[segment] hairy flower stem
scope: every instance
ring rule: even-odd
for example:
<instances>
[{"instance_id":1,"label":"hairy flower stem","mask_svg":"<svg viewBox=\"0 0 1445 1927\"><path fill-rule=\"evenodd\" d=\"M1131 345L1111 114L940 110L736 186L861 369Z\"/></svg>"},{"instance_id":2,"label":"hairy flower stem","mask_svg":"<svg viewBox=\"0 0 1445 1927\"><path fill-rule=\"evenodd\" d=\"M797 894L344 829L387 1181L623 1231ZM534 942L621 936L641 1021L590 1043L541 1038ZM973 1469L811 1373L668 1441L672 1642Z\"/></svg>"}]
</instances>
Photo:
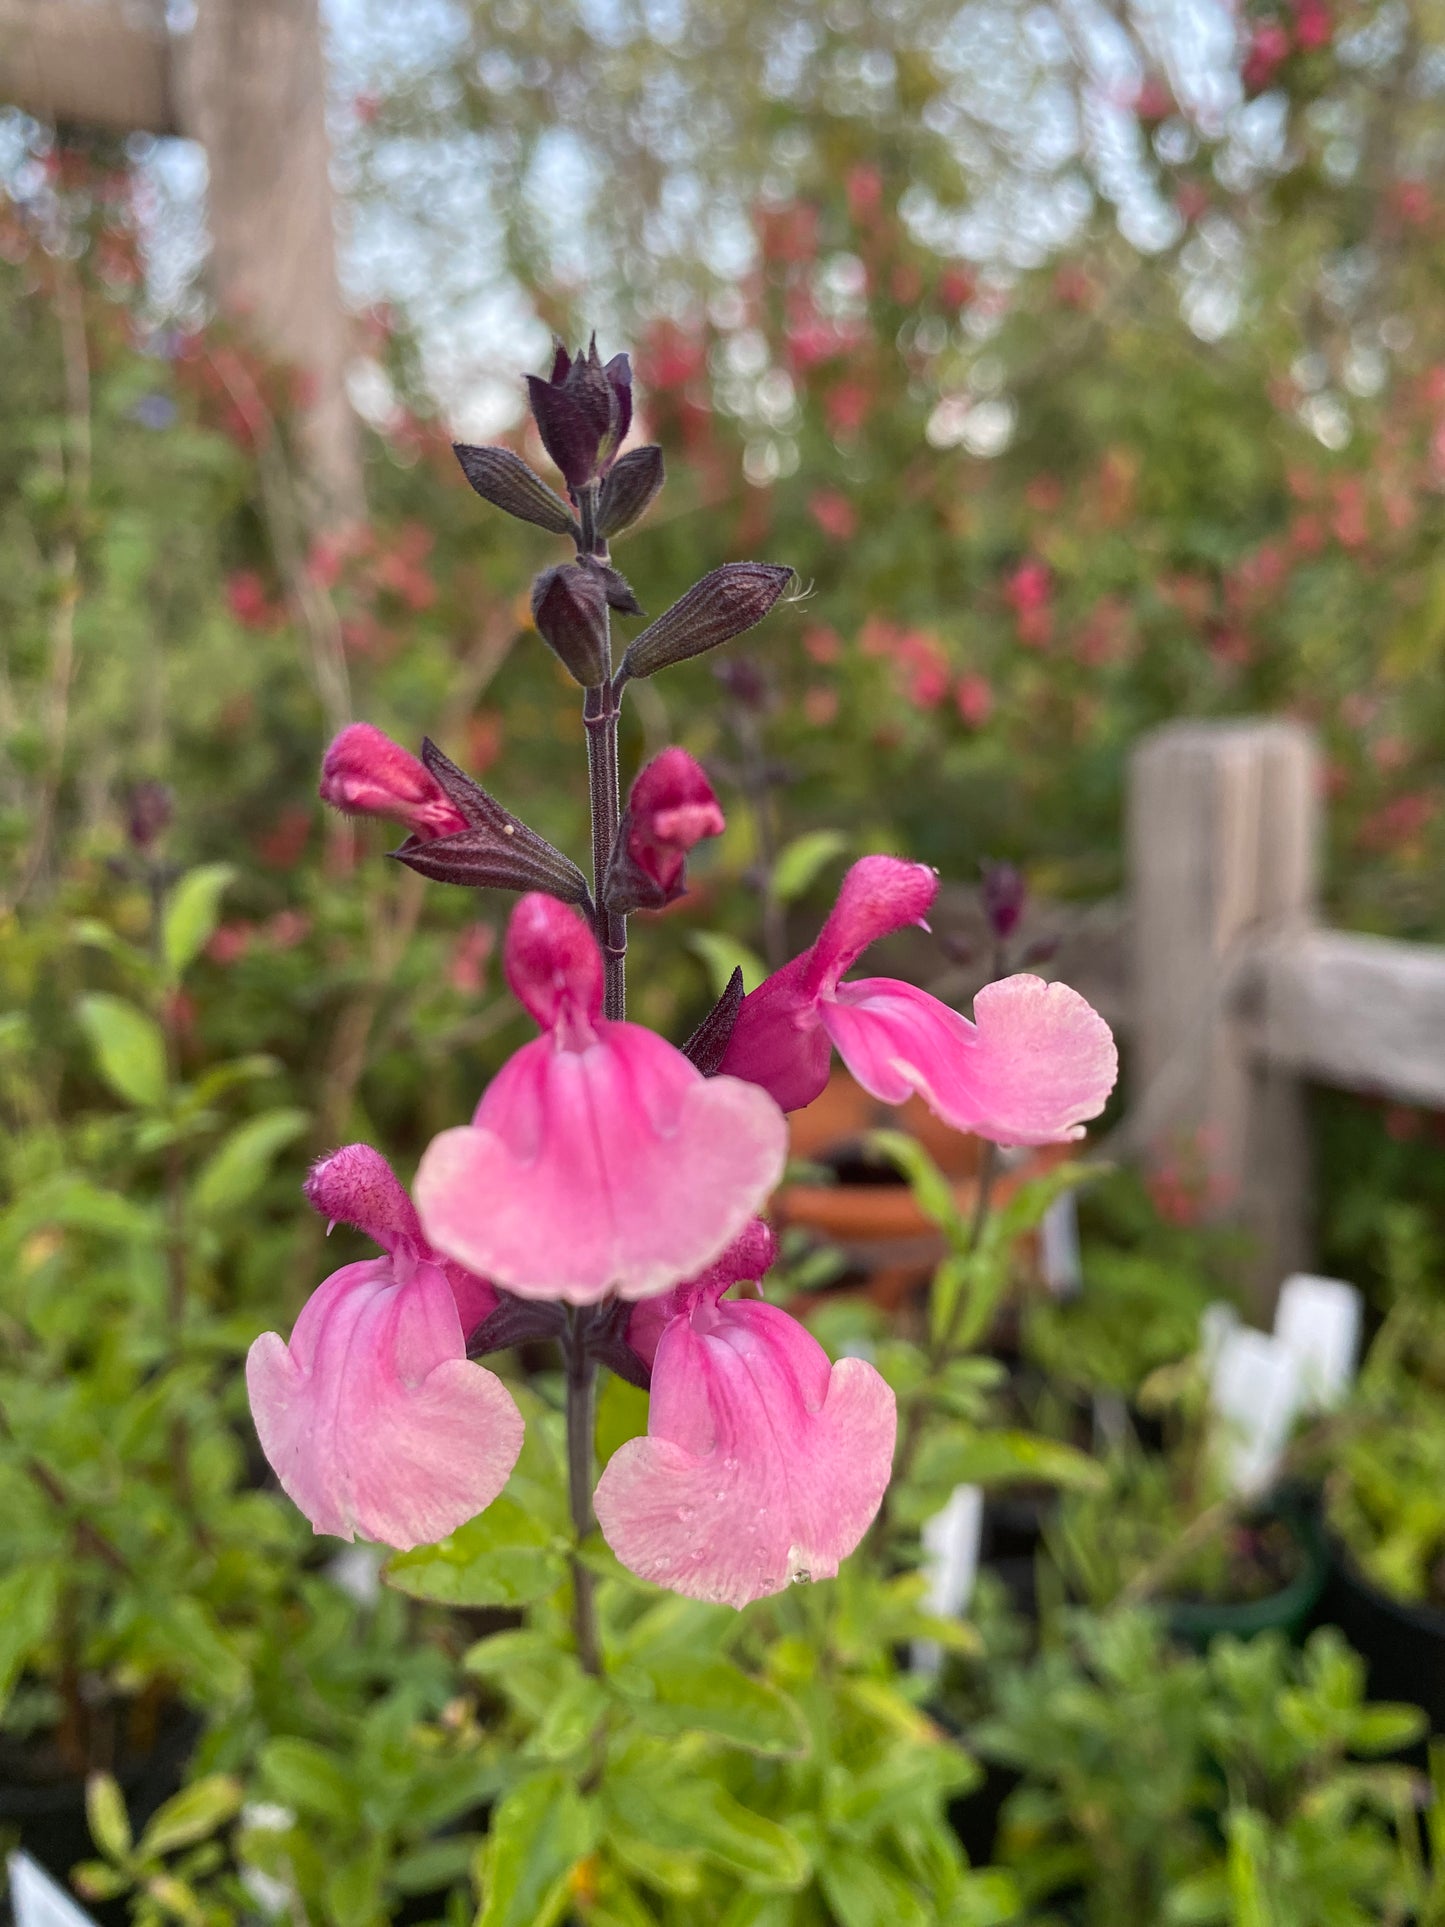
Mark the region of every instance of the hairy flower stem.
<instances>
[{"instance_id":1,"label":"hairy flower stem","mask_svg":"<svg viewBox=\"0 0 1445 1927\"><path fill-rule=\"evenodd\" d=\"M579 1546L595 1527L591 1506L596 1367L585 1346L581 1319L575 1307L569 1307L563 1345L566 1374L567 1450L570 1515ZM575 1547L570 1558L573 1591L573 1617L578 1656L584 1671L596 1676L602 1673L602 1660L596 1625L594 1576Z\"/></svg>"},{"instance_id":2,"label":"hairy flower stem","mask_svg":"<svg viewBox=\"0 0 1445 1927\"><path fill-rule=\"evenodd\" d=\"M609 912L602 903L603 882L620 821L620 792L618 758L619 693L610 681L585 691L583 715L587 733L589 788L591 806L594 895L597 901L597 933L605 968L604 1016L613 1021L625 1017L626 918Z\"/></svg>"}]
</instances>

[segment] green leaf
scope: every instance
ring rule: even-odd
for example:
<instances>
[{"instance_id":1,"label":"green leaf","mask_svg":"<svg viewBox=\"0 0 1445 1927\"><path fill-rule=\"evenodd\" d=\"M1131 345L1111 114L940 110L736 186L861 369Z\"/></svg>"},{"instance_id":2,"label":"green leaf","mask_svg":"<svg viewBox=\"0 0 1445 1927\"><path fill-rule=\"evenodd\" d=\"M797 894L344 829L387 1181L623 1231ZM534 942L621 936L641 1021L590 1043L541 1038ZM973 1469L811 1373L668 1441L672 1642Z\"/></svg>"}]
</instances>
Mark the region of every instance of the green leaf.
<instances>
[{"instance_id":1,"label":"green leaf","mask_svg":"<svg viewBox=\"0 0 1445 1927\"><path fill-rule=\"evenodd\" d=\"M930 1927L932 1917L913 1887L900 1873L872 1854L834 1844L818 1869L819 1884L838 1927Z\"/></svg>"},{"instance_id":2,"label":"green leaf","mask_svg":"<svg viewBox=\"0 0 1445 1927\"><path fill-rule=\"evenodd\" d=\"M260 1755L260 1774L271 1796L298 1812L349 1826L355 1822L361 1804L358 1792L331 1754L320 1746L299 1737L281 1736L268 1740Z\"/></svg>"},{"instance_id":3,"label":"green leaf","mask_svg":"<svg viewBox=\"0 0 1445 1927\"><path fill-rule=\"evenodd\" d=\"M646 1657L619 1674L615 1683L640 1724L654 1733L674 1734L697 1730L762 1755L799 1758L808 1753L809 1733L799 1708L787 1696L721 1658L705 1660L684 1652Z\"/></svg>"},{"instance_id":4,"label":"green leaf","mask_svg":"<svg viewBox=\"0 0 1445 1927\"><path fill-rule=\"evenodd\" d=\"M707 972L712 993L716 997L721 997L735 969L742 969L745 993L758 987L768 974L767 967L753 951L726 933L711 931L695 931L688 934L687 945L702 962Z\"/></svg>"},{"instance_id":5,"label":"green leaf","mask_svg":"<svg viewBox=\"0 0 1445 1927\"><path fill-rule=\"evenodd\" d=\"M608 1708L609 1698L606 1687L597 1679L579 1669L558 1694L553 1696L529 1743L530 1750L541 1759L561 1762L584 1746L598 1728Z\"/></svg>"},{"instance_id":6,"label":"green leaf","mask_svg":"<svg viewBox=\"0 0 1445 1927\"><path fill-rule=\"evenodd\" d=\"M602 1387L597 1403L595 1447L599 1468L605 1466L621 1445L646 1432L649 1403L649 1393L610 1373Z\"/></svg>"},{"instance_id":7,"label":"green leaf","mask_svg":"<svg viewBox=\"0 0 1445 1927\"><path fill-rule=\"evenodd\" d=\"M927 1439L917 1461L917 1477L921 1482L944 1484L998 1484L1016 1480L1039 1481L1072 1489L1098 1491L1107 1484L1107 1474L1100 1462L1066 1444L1037 1435L1011 1430L980 1430L960 1423L940 1430Z\"/></svg>"},{"instance_id":8,"label":"green leaf","mask_svg":"<svg viewBox=\"0 0 1445 1927\"><path fill-rule=\"evenodd\" d=\"M526 1513L516 1502L503 1496L478 1516L437 1544L394 1555L383 1570L387 1582L411 1596L453 1606L520 1606L554 1591L565 1575L565 1553L546 1525Z\"/></svg>"},{"instance_id":9,"label":"green leaf","mask_svg":"<svg viewBox=\"0 0 1445 1927\"><path fill-rule=\"evenodd\" d=\"M828 863L848 849L848 838L839 831L823 829L805 833L787 844L779 854L773 867L771 885L774 896L782 903L790 903L804 895Z\"/></svg>"},{"instance_id":10,"label":"green leaf","mask_svg":"<svg viewBox=\"0 0 1445 1927\"><path fill-rule=\"evenodd\" d=\"M374 1835L343 1858L328 1874L324 1889L326 1914L336 1927L370 1927L385 1915L383 1888L387 1857L387 1841Z\"/></svg>"},{"instance_id":11,"label":"green leaf","mask_svg":"<svg viewBox=\"0 0 1445 1927\"><path fill-rule=\"evenodd\" d=\"M86 1861L72 1868L70 1875L72 1885L87 1900L102 1902L116 1898L132 1885L132 1875L127 1871L110 1866L98 1861Z\"/></svg>"},{"instance_id":12,"label":"green leaf","mask_svg":"<svg viewBox=\"0 0 1445 1927\"><path fill-rule=\"evenodd\" d=\"M276 1155L304 1131L309 1114L296 1108L277 1108L249 1120L230 1133L199 1172L192 1193L193 1210L202 1217L214 1216L249 1203L264 1184Z\"/></svg>"},{"instance_id":13,"label":"green leaf","mask_svg":"<svg viewBox=\"0 0 1445 1927\"><path fill-rule=\"evenodd\" d=\"M908 1183L916 1202L925 1215L943 1231L953 1245L960 1248L966 1243L968 1234L951 1185L935 1161L918 1141L904 1132L878 1129L868 1135L869 1148L896 1165Z\"/></svg>"},{"instance_id":14,"label":"green leaf","mask_svg":"<svg viewBox=\"0 0 1445 1927\"><path fill-rule=\"evenodd\" d=\"M0 1578L0 1711L4 1706L25 1663L49 1637L54 1621L58 1589L58 1570L50 1564L19 1565Z\"/></svg>"},{"instance_id":15,"label":"green leaf","mask_svg":"<svg viewBox=\"0 0 1445 1927\"><path fill-rule=\"evenodd\" d=\"M122 1099L145 1108L158 1109L165 1104L168 1083L165 1047L161 1031L149 1016L124 999L104 993L90 993L80 1000L78 1016L89 1040L101 1076Z\"/></svg>"},{"instance_id":16,"label":"green leaf","mask_svg":"<svg viewBox=\"0 0 1445 1927\"><path fill-rule=\"evenodd\" d=\"M181 878L170 898L163 921L162 948L166 963L173 976L179 977L205 946L214 932L219 918L222 895L236 874L233 867L224 863L199 866Z\"/></svg>"},{"instance_id":17,"label":"green leaf","mask_svg":"<svg viewBox=\"0 0 1445 1927\"><path fill-rule=\"evenodd\" d=\"M746 1808L716 1782L685 1777L673 1748L630 1748L626 1764L606 1777L603 1791L618 1827L653 1842L658 1848L698 1853L760 1887L794 1891L805 1884L810 1874L810 1860L799 1839L775 1822Z\"/></svg>"},{"instance_id":18,"label":"green leaf","mask_svg":"<svg viewBox=\"0 0 1445 1927\"><path fill-rule=\"evenodd\" d=\"M552 1927L563 1918L569 1903L569 1880L575 1866L591 1851L597 1835L597 1809L583 1801L573 1783L560 1773L548 1772L524 1780L509 1793L497 1808L482 1859L481 1876L483 1903L476 1927Z\"/></svg>"},{"instance_id":19,"label":"green leaf","mask_svg":"<svg viewBox=\"0 0 1445 1927\"><path fill-rule=\"evenodd\" d=\"M142 1834L139 1851L144 1859L163 1856L200 1841L228 1823L240 1810L245 1795L241 1782L228 1774L215 1773L194 1782L166 1801L153 1816Z\"/></svg>"},{"instance_id":20,"label":"green leaf","mask_svg":"<svg viewBox=\"0 0 1445 1927\"><path fill-rule=\"evenodd\" d=\"M1394 1753L1414 1743L1422 1737L1428 1725L1427 1716L1417 1707L1398 1703L1378 1703L1360 1708L1352 1717L1350 1723L1350 1749L1365 1755Z\"/></svg>"},{"instance_id":21,"label":"green leaf","mask_svg":"<svg viewBox=\"0 0 1445 1927\"><path fill-rule=\"evenodd\" d=\"M130 1855L133 1839L124 1797L118 1782L108 1773L96 1772L87 1777L85 1792L87 1821L91 1835L99 1849L111 1862L124 1862Z\"/></svg>"},{"instance_id":22,"label":"green leaf","mask_svg":"<svg viewBox=\"0 0 1445 1927\"><path fill-rule=\"evenodd\" d=\"M1053 1203L1065 1193L1108 1174L1112 1167L1103 1163L1087 1165L1077 1160L1060 1164L1021 1184L995 1213L989 1227L992 1238L1006 1246L1025 1233L1036 1229Z\"/></svg>"}]
</instances>

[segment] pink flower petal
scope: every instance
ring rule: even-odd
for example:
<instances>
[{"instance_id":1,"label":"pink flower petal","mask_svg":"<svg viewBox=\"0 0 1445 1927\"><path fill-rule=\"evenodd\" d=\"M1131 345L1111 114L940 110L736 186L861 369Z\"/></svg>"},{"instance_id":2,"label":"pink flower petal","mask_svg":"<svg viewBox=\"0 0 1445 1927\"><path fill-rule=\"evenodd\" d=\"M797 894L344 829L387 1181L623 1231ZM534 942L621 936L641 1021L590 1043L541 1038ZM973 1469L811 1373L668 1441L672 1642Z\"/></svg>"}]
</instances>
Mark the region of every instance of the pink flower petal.
<instances>
[{"instance_id":1,"label":"pink flower petal","mask_svg":"<svg viewBox=\"0 0 1445 1927\"><path fill-rule=\"evenodd\" d=\"M549 1037L523 1047L492 1080L470 1126L444 1132L427 1148L414 1187L425 1234L437 1249L519 1295L591 1303L615 1290L625 1298L643 1298L699 1273L738 1235L779 1180L786 1152L786 1125L766 1092L727 1076L705 1080L672 1044L638 1026L599 1020L586 1047L561 1047Z\"/></svg>"},{"instance_id":2,"label":"pink flower petal","mask_svg":"<svg viewBox=\"0 0 1445 1927\"><path fill-rule=\"evenodd\" d=\"M495 1375L465 1360L462 1332L451 1285L438 1267L423 1263L401 1281L390 1257L344 1267L321 1284L299 1316L289 1347L273 1332L254 1342L247 1361L247 1383L258 1437L283 1487L317 1532L351 1538L357 1533L402 1550L442 1538L490 1504L505 1484L522 1446L523 1420L510 1394Z\"/></svg>"},{"instance_id":3,"label":"pink flower petal","mask_svg":"<svg viewBox=\"0 0 1445 1927\"><path fill-rule=\"evenodd\" d=\"M673 1320L657 1347L647 1436L624 1443L605 1468L594 1499L603 1535L624 1564L639 1576L693 1598L740 1607L799 1580L832 1577L874 1517L890 1476L896 1429L894 1394L872 1366L851 1357L832 1365L811 1335L777 1308L751 1301L711 1303L705 1296L689 1315Z\"/></svg>"},{"instance_id":4,"label":"pink flower petal","mask_svg":"<svg viewBox=\"0 0 1445 1927\"><path fill-rule=\"evenodd\" d=\"M382 816L403 823L422 841L467 829L466 820L422 763L372 724L355 723L342 730L326 750L319 793L324 801L347 814Z\"/></svg>"},{"instance_id":5,"label":"pink flower petal","mask_svg":"<svg viewBox=\"0 0 1445 1927\"><path fill-rule=\"evenodd\" d=\"M836 901L812 949L813 971L806 987L813 991L830 991L862 952L874 942L906 926L922 922L936 897L939 878L928 866L884 855L871 855L854 863L845 876Z\"/></svg>"},{"instance_id":6,"label":"pink flower petal","mask_svg":"<svg viewBox=\"0 0 1445 1927\"><path fill-rule=\"evenodd\" d=\"M923 991L889 979L860 980L840 986L834 998L821 1005L822 1022L851 1072L864 1088L884 1102L898 1103L915 1090L946 1123L1004 1144L1038 1145L1081 1138L1084 1121L1100 1113L1117 1076L1117 1051L1108 1026L1077 991L1022 973L986 986L976 995L974 1025Z\"/></svg>"},{"instance_id":7,"label":"pink flower petal","mask_svg":"<svg viewBox=\"0 0 1445 1927\"><path fill-rule=\"evenodd\" d=\"M410 1198L383 1156L368 1144L351 1144L316 1162L302 1187L309 1203L332 1223L342 1222L362 1231L384 1249L392 1253L404 1241L417 1256L423 1252L421 1226Z\"/></svg>"}]
</instances>

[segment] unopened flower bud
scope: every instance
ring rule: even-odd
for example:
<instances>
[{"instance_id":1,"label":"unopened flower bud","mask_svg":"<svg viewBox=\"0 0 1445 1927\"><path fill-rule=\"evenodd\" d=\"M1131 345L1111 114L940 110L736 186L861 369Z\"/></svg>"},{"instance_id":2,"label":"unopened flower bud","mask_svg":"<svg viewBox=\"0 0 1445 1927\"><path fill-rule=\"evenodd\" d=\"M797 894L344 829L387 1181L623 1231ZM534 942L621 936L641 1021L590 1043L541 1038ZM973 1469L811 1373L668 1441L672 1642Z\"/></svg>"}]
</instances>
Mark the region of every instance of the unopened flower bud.
<instances>
[{"instance_id":1,"label":"unopened flower bud","mask_svg":"<svg viewBox=\"0 0 1445 1927\"><path fill-rule=\"evenodd\" d=\"M605 541L620 534L639 520L662 487L665 477L663 453L660 447L648 445L630 451L619 459L609 472L603 485L596 518L596 534Z\"/></svg>"},{"instance_id":2,"label":"unopened flower bud","mask_svg":"<svg viewBox=\"0 0 1445 1927\"><path fill-rule=\"evenodd\" d=\"M765 671L755 658L745 654L737 654L719 661L714 667L713 673L727 694L745 709L761 712L768 707L772 694Z\"/></svg>"},{"instance_id":3,"label":"unopened flower bud","mask_svg":"<svg viewBox=\"0 0 1445 1927\"><path fill-rule=\"evenodd\" d=\"M485 500L512 515L557 535L579 535L577 524L568 507L516 453L503 447L454 444L454 452L470 485Z\"/></svg>"},{"instance_id":4,"label":"unopened flower bud","mask_svg":"<svg viewBox=\"0 0 1445 1927\"><path fill-rule=\"evenodd\" d=\"M1020 922L1027 899L1027 885L1022 873L1012 863L985 861L982 866L982 901L985 917L995 938L1003 942L1012 935Z\"/></svg>"},{"instance_id":5,"label":"unopened flower bud","mask_svg":"<svg viewBox=\"0 0 1445 1927\"><path fill-rule=\"evenodd\" d=\"M141 853L147 852L169 827L174 813L174 799L172 790L164 783L149 779L137 783L129 793L126 822L127 835L133 847Z\"/></svg>"},{"instance_id":6,"label":"unopened flower bud","mask_svg":"<svg viewBox=\"0 0 1445 1927\"><path fill-rule=\"evenodd\" d=\"M630 645L623 659L622 673L630 677L644 677L705 652L762 622L783 593L794 572L789 568L760 563L731 563L711 572L645 629Z\"/></svg>"},{"instance_id":7,"label":"unopened flower bud","mask_svg":"<svg viewBox=\"0 0 1445 1927\"><path fill-rule=\"evenodd\" d=\"M550 378L528 376L530 406L542 443L574 492L606 474L630 426L632 410L630 359L624 354L616 355L603 367L593 338L586 353L579 353L575 360L557 343Z\"/></svg>"},{"instance_id":8,"label":"unopened flower bud","mask_svg":"<svg viewBox=\"0 0 1445 1927\"><path fill-rule=\"evenodd\" d=\"M607 619L607 587L600 571L580 563L568 563L549 569L537 577L532 592L532 612L538 631L576 681L585 687L593 687L607 681L611 669Z\"/></svg>"},{"instance_id":9,"label":"unopened flower bud","mask_svg":"<svg viewBox=\"0 0 1445 1927\"><path fill-rule=\"evenodd\" d=\"M379 816L403 823L417 839L428 840L466 829L466 819L422 763L373 725L359 723L348 726L334 740L324 756L320 792L323 801L346 814Z\"/></svg>"},{"instance_id":10,"label":"unopened flower bud","mask_svg":"<svg viewBox=\"0 0 1445 1927\"><path fill-rule=\"evenodd\" d=\"M723 813L705 772L686 751L676 746L666 749L645 766L633 784L604 883L604 902L613 914L627 914L634 909L659 909L683 893L686 856L702 839L721 834L726 826Z\"/></svg>"}]
</instances>

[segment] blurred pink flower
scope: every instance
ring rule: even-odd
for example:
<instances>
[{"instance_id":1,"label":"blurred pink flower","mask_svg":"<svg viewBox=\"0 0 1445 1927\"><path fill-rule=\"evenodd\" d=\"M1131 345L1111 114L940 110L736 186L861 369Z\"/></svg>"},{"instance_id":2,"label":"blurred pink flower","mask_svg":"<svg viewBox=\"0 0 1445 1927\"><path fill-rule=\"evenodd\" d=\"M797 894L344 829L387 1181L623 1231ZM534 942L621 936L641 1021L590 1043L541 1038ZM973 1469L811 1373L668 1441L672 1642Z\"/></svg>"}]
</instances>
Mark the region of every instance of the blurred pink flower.
<instances>
[{"instance_id":1,"label":"blurred pink flower","mask_svg":"<svg viewBox=\"0 0 1445 1927\"><path fill-rule=\"evenodd\" d=\"M522 1446L523 1420L510 1394L496 1376L466 1359L466 1337L496 1305L496 1294L485 1281L447 1263L427 1243L407 1194L378 1152L352 1144L317 1164L306 1184L308 1198L329 1220L353 1223L381 1246L386 1256L342 1267L318 1288L300 1314L288 1345L273 1331L257 1337L247 1359L247 1381L252 1413L263 1450L284 1489L317 1531L351 1539L356 1533L402 1550L441 1538L490 1504L505 1484Z\"/></svg>"},{"instance_id":2,"label":"blurred pink flower","mask_svg":"<svg viewBox=\"0 0 1445 1927\"><path fill-rule=\"evenodd\" d=\"M423 841L466 830L468 822L422 763L372 724L356 723L341 731L325 752L319 793L324 801L346 814L379 816L400 822Z\"/></svg>"},{"instance_id":3,"label":"blurred pink flower","mask_svg":"<svg viewBox=\"0 0 1445 1927\"><path fill-rule=\"evenodd\" d=\"M603 1534L622 1563L639 1576L692 1598L741 1607L798 1581L833 1577L875 1517L891 1472L896 1430L895 1395L873 1366L853 1357L832 1364L813 1336L780 1309L759 1301L723 1298L735 1279L760 1276L773 1257L767 1227L754 1224L707 1274L633 1313L629 1341L653 1362L647 1436L631 1439L612 1456L598 1484L594 1505Z\"/></svg>"},{"instance_id":4,"label":"blurred pink flower","mask_svg":"<svg viewBox=\"0 0 1445 1927\"><path fill-rule=\"evenodd\" d=\"M974 1023L913 985L891 979L839 980L869 943L923 919L937 892L937 878L926 866L876 854L854 863L816 943L744 999L721 1069L763 1085L786 1111L802 1107L822 1093L833 1046L863 1088L885 1103L899 1103L915 1091L948 1125L1007 1144L1044 1144L1082 1137L1084 1121L1100 1112L1117 1076L1117 1055L1110 1029L1076 991L1029 975L1016 975L985 986L976 997Z\"/></svg>"},{"instance_id":5,"label":"blurred pink flower","mask_svg":"<svg viewBox=\"0 0 1445 1927\"><path fill-rule=\"evenodd\" d=\"M840 542L849 542L858 531L858 512L847 497L836 491L817 491L809 498L808 507L811 516L821 531L831 539Z\"/></svg>"},{"instance_id":6,"label":"blurred pink flower","mask_svg":"<svg viewBox=\"0 0 1445 1927\"><path fill-rule=\"evenodd\" d=\"M428 1147L417 1176L416 1195L426 1236L441 1250L519 1295L592 1304L613 1291L630 1300L660 1292L712 1262L754 1214L782 1174L787 1128L774 1103L753 1085L725 1076L705 1080L681 1052L647 1028L602 1018L603 964L596 941L582 916L550 897L534 893L520 899L508 927L503 961L510 987L547 1034L517 1051L484 1092L471 1125L443 1132Z\"/></svg>"}]
</instances>

